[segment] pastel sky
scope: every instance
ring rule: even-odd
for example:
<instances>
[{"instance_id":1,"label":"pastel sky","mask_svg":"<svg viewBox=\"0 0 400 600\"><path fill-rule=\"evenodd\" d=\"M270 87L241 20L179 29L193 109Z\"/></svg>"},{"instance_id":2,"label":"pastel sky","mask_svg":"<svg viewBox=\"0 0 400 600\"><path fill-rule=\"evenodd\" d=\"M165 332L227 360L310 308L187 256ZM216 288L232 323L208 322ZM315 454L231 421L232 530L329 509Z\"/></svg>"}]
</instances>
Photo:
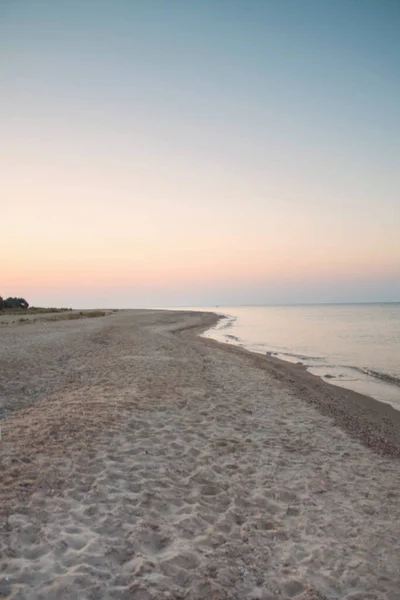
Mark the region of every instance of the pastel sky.
<instances>
[{"instance_id":1,"label":"pastel sky","mask_svg":"<svg viewBox=\"0 0 400 600\"><path fill-rule=\"evenodd\" d=\"M32 304L113 307L400 300L400 2L394 0L70 0L0 0L0 295L24 295Z\"/></svg>"}]
</instances>

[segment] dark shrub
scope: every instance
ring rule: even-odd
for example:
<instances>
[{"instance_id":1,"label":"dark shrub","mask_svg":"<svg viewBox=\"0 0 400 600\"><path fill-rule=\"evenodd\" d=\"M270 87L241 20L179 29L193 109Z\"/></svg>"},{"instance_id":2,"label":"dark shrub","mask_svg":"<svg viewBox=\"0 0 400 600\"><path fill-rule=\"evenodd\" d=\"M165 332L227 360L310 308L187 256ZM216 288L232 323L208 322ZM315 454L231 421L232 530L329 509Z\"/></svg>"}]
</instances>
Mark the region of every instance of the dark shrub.
<instances>
[{"instance_id":1,"label":"dark shrub","mask_svg":"<svg viewBox=\"0 0 400 600\"><path fill-rule=\"evenodd\" d=\"M3 301L3 305L2 308L7 309L21 309L25 310L29 308L29 304L24 298L10 297Z\"/></svg>"}]
</instances>

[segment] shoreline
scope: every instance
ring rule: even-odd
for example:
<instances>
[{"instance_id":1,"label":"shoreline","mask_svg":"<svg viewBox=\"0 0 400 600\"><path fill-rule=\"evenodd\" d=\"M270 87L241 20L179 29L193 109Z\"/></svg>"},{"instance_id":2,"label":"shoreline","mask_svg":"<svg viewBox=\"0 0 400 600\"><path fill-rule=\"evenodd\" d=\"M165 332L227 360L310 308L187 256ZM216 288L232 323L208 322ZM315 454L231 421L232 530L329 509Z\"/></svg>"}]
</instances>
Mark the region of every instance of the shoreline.
<instances>
[{"instance_id":1,"label":"shoreline","mask_svg":"<svg viewBox=\"0 0 400 600\"><path fill-rule=\"evenodd\" d=\"M400 412L400 374L395 360L397 343L392 333L387 340L388 346L383 346L387 332L382 328L382 335L377 335L370 347L363 342L363 322L358 323L356 314L354 338L350 330L347 341L340 342L340 336L335 336L331 324L326 327L327 342L313 338L312 330L310 335L301 329L309 318L314 327L313 315L305 314L306 320L302 321L302 313L288 313L288 319L294 318L293 329L279 319L283 318L279 311L276 315L278 325L271 321L271 332L266 326L268 319L275 314L261 311L266 307L255 307L255 313L247 311L245 307L227 307L215 312L222 316L220 323L204 335L222 342L245 348L258 354L271 356L292 364L302 363L309 372L336 386L354 391L360 394L388 404ZM372 335L368 326L365 330L365 335ZM333 313L325 315L329 322L330 315L337 318ZM394 321L392 332L396 330Z\"/></svg>"},{"instance_id":2,"label":"shoreline","mask_svg":"<svg viewBox=\"0 0 400 600\"><path fill-rule=\"evenodd\" d=\"M263 355L244 348L201 335L214 326L227 315L217 313L199 313L203 314L213 314L215 318L212 325L204 329L200 327L188 333L197 336L207 344L216 344L228 351L251 358L259 367L267 370L278 381L285 381L289 386L294 394L298 394L300 399L316 407L322 414L332 417L336 425L340 426L346 432L360 440L363 444L377 452L400 458L400 411L394 408L389 404L364 394L324 381L320 376L312 374L304 365L289 362L271 355Z\"/></svg>"}]
</instances>

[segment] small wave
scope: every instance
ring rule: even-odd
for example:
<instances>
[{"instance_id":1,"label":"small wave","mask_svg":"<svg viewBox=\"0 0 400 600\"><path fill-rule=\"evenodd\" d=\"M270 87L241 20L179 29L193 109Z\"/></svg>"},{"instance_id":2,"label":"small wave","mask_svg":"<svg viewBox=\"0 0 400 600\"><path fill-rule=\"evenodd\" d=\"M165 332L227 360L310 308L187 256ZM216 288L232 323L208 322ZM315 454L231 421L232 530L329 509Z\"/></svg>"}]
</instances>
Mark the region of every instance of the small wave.
<instances>
[{"instance_id":1,"label":"small wave","mask_svg":"<svg viewBox=\"0 0 400 600\"><path fill-rule=\"evenodd\" d=\"M373 369L357 367L353 366L352 369L358 372L380 380L393 385L400 387L400 378L389 374L373 370Z\"/></svg>"},{"instance_id":2,"label":"small wave","mask_svg":"<svg viewBox=\"0 0 400 600\"><path fill-rule=\"evenodd\" d=\"M272 353L271 351L271 354L281 355L296 358L302 360L324 360L325 358L326 357L316 356L308 356L300 354L293 353L287 352L276 352Z\"/></svg>"},{"instance_id":3,"label":"small wave","mask_svg":"<svg viewBox=\"0 0 400 600\"><path fill-rule=\"evenodd\" d=\"M233 324L237 319L237 317L233 317L228 315L224 315L220 322L219 322L215 328L219 330L226 329L232 326Z\"/></svg>"}]
</instances>

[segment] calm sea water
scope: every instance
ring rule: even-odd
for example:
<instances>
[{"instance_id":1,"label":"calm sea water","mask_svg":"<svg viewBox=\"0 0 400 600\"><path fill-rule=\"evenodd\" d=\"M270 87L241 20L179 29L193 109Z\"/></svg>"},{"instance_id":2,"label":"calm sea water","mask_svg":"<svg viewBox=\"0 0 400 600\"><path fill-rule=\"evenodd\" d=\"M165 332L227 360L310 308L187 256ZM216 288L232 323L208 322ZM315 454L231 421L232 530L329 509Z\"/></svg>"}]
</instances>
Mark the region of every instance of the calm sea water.
<instances>
[{"instance_id":1,"label":"calm sea water","mask_svg":"<svg viewBox=\"0 0 400 600\"><path fill-rule=\"evenodd\" d=\"M310 372L319 376L331 383L363 393L390 404L400 411L400 303L385 304L331 305L239 307L221 307L209 309L227 316L217 326L204 334L220 341L241 346L258 353L271 353L282 359L292 362L302 362Z\"/></svg>"}]
</instances>

